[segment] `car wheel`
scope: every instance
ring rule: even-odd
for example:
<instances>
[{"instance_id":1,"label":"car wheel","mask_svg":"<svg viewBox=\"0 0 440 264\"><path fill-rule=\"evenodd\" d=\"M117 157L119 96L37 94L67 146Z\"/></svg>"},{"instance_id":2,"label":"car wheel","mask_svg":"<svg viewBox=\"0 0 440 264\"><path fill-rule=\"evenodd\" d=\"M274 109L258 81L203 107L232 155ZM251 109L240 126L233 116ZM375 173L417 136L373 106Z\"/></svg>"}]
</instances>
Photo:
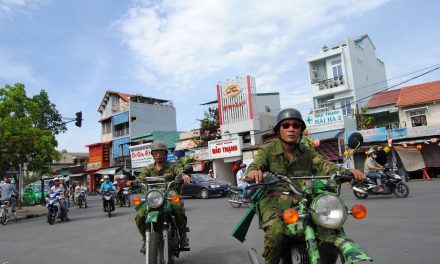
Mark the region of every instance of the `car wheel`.
<instances>
[{"instance_id":1,"label":"car wheel","mask_svg":"<svg viewBox=\"0 0 440 264\"><path fill-rule=\"evenodd\" d=\"M203 199L208 199L209 197L209 193L207 189L201 189L200 192L200 197Z\"/></svg>"}]
</instances>

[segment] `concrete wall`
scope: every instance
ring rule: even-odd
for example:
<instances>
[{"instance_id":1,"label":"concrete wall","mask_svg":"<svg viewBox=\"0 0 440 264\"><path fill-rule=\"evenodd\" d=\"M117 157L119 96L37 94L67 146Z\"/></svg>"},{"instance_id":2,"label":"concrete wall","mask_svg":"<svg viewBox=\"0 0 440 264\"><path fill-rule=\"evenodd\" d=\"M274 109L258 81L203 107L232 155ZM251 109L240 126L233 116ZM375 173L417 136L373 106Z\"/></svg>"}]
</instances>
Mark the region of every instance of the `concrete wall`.
<instances>
[{"instance_id":1,"label":"concrete wall","mask_svg":"<svg viewBox=\"0 0 440 264\"><path fill-rule=\"evenodd\" d=\"M236 185L236 181L235 176L232 172L232 167L234 163L235 162L230 162L226 163L225 164L224 159L216 159L212 161L213 166L213 170L218 180L226 181L231 183L232 185Z\"/></svg>"},{"instance_id":2,"label":"concrete wall","mask_svg":"<svg viewBox=\"0 0 440 264\"><path fill-rule=\"evenodd\" d=\"M130 124L130 137L138 137L154 131L177 131L176 116L176 111L174 107L165 105L153 104L147 104L143 103L131 102L130 109L130 116L129 120ZM135 116L136 120L132 121Z\"/></svg>"}]
</instances>

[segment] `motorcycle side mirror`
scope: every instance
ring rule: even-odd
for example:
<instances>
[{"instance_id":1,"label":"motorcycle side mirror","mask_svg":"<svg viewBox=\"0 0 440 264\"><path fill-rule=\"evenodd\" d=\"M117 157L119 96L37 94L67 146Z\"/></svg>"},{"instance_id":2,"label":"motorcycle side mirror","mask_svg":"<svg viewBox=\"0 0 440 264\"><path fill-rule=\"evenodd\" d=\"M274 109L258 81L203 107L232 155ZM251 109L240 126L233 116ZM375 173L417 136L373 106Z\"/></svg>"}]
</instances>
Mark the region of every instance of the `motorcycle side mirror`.
<instances>
[{"instance_id":1,"label":"motorcycle side mirror","mask_svg":"<svg viewBox=\"0 0 440 264\"><path fill-rule=\"evenodd\" d=\"M363 145L363 135L358 132L354 132L349 136L348 140L348 144L347 145L352 149L356 149Z\"/></svg>"}]
</instances>

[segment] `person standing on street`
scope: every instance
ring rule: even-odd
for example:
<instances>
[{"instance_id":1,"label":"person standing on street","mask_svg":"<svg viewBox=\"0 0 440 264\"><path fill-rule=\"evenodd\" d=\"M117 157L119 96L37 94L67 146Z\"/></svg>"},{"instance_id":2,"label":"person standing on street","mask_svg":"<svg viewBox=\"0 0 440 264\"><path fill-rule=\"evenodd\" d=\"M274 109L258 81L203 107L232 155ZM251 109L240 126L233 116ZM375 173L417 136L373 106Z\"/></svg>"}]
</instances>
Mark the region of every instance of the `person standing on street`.
<instances>
[{"instance_id":1,"label":"person standing on street","mask_svg":"<svg viewBox=\"0 0 440 264\"><path fill-rule=\"evenodd\" d=\"M148 166L140 173L139 178L141 182L146 183L145 178L153 176L164 176L167 182L173 181L180 178L186 184L190 182L190 177L184 174L181 165L177 163L170 163L166 160L168 149L165 143L161 141L154 141L151 147L151 153L155 163ZM187 218L183 204L180 202L172 204L172 210L176 220L177 227L181 236L180 241L182 247L189 247L189 241L187 235L188 230L187 223ZM145 254L145 243L146 239L145 234L145 218L146 210L143 206L137 213L135 219L136 224L142 239L143 245L140 251L141 253Z\"/></svg>"}]
</instances>

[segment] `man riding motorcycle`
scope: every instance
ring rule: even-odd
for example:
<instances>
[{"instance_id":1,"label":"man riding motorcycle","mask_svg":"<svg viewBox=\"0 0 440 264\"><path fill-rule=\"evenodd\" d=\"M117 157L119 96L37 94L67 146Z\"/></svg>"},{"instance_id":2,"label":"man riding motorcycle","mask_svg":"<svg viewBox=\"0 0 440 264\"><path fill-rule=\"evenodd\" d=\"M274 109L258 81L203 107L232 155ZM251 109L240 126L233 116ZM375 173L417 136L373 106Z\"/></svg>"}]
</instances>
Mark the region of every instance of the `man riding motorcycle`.
<instances>
[{"instance_id":1,"label":"man riding motorcycle","mask_svg":"<svg viewBox=\"0 0 440 264\"><path fill-rule=\"evenodd\" d=\"M68 217L67 202L66 204L65 197L65 188L63 184L62 182L61 184L61 179L57 177L56 176L53 180L53 185L50 189L51 192L56 192L60 193L59 198L59 202L61 209L63 215L64 213L66 220L66 221L71 220Z\"/></svg>"},{"instance_id":2,"label":"man riding motorcycle","mask_svg":"<svg viewBox=\"0 0 440 264\"><path fill-rule=\"evenodd\" d=\"M0 191L1 189L0 196L0 201L5 201L9 201L11 205L11 212L14 213L16 212L16 196L18 196L18 192L13 184L11 184L11 179L9 178L7 178L4 183L0 185Z\"/></svg>"},{"instance_id":3,"label":"man riding motorcycle","mask_svg":"<svg viewBox=\"0 0 440 264\"><path fill-rule=\"evenodd\" d=\"M113 183L110 181L109 176L110 175L104 175L104 181L101 185L100 190L101 195L104 191L108 191L114 196L115 189ZM115 208L114 207L115 205L113 201L112 208L112 212ZM105 202L103 199L103 206L105 212Z\"/></svg>"},{"instance_id":4,"label":"man riding motorcycle","mask_svg":"<svg viewBox=\"0 0 440 264\"><path fill-rule=\"evenodd\" d=\"M381 180L382 175L380 171L383 170L383 166L382 166L376 161L377 155L376 151L372 148L366 153L368 154L368 158L366 160L364 164L364 172L367 176L367 177L371 179L376 183L379 188L378 191L382 193L384 189Z\"/></svg>"},{"instance_id":5,"label":"man riding motorcycle","mask_svg":"<svg viewBox=\"0 0 440 264\"><path fill-rule=\"evenodd\" d=\"M254 160L249 166L246 172L246 180L251 183L261 183L263 179L263 172L268 171L288 176L293 178L301 176L318 175L330 175L339 170L336 165L326 160L312 148L306 144L300 144L303 132L306 126L299 111L293 108L288 108L281 111L277 117L277 123L273 131L278 135L278 139L274 142L266 144L260 148ZM285 226L282 215L285 209L292 207L298 203L293 197L284 193L290 191L289 187L284 183L279 183L275 185L268 186L267 194L260 202L259 210L262 227L265 233L263 258L265 258L265 262L271 264L278 264L282 254L283 245L285 241ZM350 171L356 179L364 179L365 175L361 172L357 170L351 169ZM303 181L296 180L296 184L302 184Z\"/></svg>"},{"instance_id":6,"label":"man riding motorcycle","mask_svg":"<svg viewBox=\"0 0 440 264\"><path fill-rule=\"evenodd\" d=\"M77 181L76 183L75 192L74 191L75 195L75 204L78 204L78 199L80 195L81 192L85 193L87 192L87 188Z\"/></svg>"},{"instance_id":7,"label":"man riding motorcycle","mask_svg":"<svg viewBox=\"0 0 440 264\"><path fill-rule=\"evenodd\" d=\"M181 178L185 184L190 182L190 177L183 174L183 170L179 163L170 163L166 160L168 149L165 143L161 141L154 141L151 147L151 153L155 162L151 165L148 166L140 173L139 178L141 182L144 182L146 177L155 176L164 176L168 182L176 179ZM189 247L189 241L186 233L188 232L187 223L187 218L185 214L185 210L183 204L179 202L176 204L172 204L172 210L175 217L177 226L181 235L181 240L180 242L183 247ZM135 221L142 238L143 245L141 249L141 253L145 253L145 243L146 239L145 234L145 208L141 208L136 214ZM179 189L177 193L180 193Z\"/></svg>"}]
</instances>

